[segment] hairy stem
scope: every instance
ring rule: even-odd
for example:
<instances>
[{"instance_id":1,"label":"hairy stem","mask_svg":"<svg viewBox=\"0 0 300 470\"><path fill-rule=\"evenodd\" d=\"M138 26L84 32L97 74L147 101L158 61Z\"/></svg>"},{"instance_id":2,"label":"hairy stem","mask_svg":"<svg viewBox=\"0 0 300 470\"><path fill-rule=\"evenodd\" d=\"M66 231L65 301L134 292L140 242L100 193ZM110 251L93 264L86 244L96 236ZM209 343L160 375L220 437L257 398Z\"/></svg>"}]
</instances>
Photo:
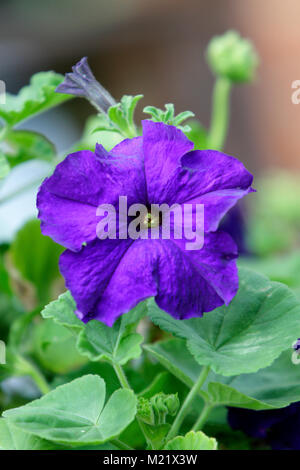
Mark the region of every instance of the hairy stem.
<instances>
[{"instance_id":1,"label":"hairy stem","mask_svg":"<svg viewBox=\"0 0 300 470\"><path fill-rule=\"evenodd\" d=\"M205 366L202 370L198 379L186 397L180 410L174 421L166 439L170 439L174 437L178 434L180 427L185 417L188 412L193 400L197 395L199 391L203 385L206 379L210 369L209 366Z\"/></svg>"},{"instance_id":2,"label":"hairy stem","mask_svg":"<svg viewBox=\"0 0 300 470\"><path fill-rule=\"evenodd\" d=\"M114 369L121 385L124 388L131 389L126 376L122 367L118 364L113 364Z\"/></svg>"},{"instance_id":3,"label":"hairy stem","mask_svg":"<svg viewBox=\"0 0 300 470\"><path fill-rule=\"evenodd\" d=\"M231 87L232 86L231 82L228 78L222 77L218 77L216 80L213 93L212 116L210 129L208 137L208 148L217 150L221 151L224 145L228 129L229 119L229 108L230 110L229 102Z\"/></svg>"}]
</instances>

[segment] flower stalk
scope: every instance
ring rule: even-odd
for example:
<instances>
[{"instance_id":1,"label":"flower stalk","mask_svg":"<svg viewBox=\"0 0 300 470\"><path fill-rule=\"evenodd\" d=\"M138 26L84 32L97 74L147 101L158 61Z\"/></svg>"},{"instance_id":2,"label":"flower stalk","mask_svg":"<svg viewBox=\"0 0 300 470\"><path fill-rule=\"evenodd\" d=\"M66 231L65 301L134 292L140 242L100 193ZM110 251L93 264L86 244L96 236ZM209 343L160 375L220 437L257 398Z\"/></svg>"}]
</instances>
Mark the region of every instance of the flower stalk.
<instances>
[{"instance_id":1,"label":"flower stalk","mask_svg":"<svg viewBox=\"0 0 300 470\"><path fill-rule=\"evenodd\" d=\"M216 80L213 93L212 116L210 129L208 137L208 148L220 151L224 145L228 130L230 110L230 94L232 86L232 82L228 78L219 76Z\"/></svg>"},{"instance_id":2,"label":"flower stalk","mask_svg":"<svg viewBox=\"0 0 300 470\"><path fill-rule=\"evenodd\" d=\"M167 438L169 440L176 436L178 434L180 427L184 420L187 414L194 399L197 395L200 389L201 389L207 378L210 368L209 366L204 366L197 381L191 389L184 401L182 406L178 414L175 419L169 432Z\"/></svg>"}]
</instances>

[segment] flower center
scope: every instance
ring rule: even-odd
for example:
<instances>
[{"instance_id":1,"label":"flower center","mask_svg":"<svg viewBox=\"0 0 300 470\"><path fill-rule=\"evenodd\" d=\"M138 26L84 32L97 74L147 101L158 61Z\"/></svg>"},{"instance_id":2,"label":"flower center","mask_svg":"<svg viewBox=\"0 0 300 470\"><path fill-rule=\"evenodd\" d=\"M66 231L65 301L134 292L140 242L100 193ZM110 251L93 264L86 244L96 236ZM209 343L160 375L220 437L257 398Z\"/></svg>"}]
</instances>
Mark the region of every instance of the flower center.
<instances>
[{"instance_id":1,"label":"flower center","mask_svg":"<svg viewBox=\"0 0 300 470\"><path fill-rule=\"evenodd\" d=\"M156 215L153 215L149 212L148 212L142 223L142 228L146 228L157 227L159 226L161 222L159 213L156 217Z\"/></svg>"}]
</instances>

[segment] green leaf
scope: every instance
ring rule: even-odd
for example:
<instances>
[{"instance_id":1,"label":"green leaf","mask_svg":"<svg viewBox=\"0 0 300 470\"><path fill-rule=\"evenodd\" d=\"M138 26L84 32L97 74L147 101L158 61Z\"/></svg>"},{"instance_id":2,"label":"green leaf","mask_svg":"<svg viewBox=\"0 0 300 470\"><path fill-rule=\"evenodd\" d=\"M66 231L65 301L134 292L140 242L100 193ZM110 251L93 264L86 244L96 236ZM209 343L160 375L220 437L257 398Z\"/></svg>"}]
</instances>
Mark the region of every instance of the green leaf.
<instances>
[{"instance_id":1,"label":"green leaf","mask_svg":"<svg viewBox=\"0 0 300 470\"><path fill-rule=\"evenodd\" d=\"M76 304L70 292L68 291L59 296L57 300L51 302L42 310L41 315L46 319L53 319L57 323L61 325L66 327L76 334L80 332L84 327L84 325L74 313L76 309Z\"/></svg>"},{"instance_id":2,"label":"green leaf","mask_svg":"<svg viewBox=\"0 0 300 470\"><path fill-rule=\"evenodd\" d=\"M20 429L13 425L13 423L6 419L0 418L0 450L50 450L59 449L59 446L28 433Z\"/></svg>"},{"instance_id":3,"label":"green leaf","mask_svg":"<svg viewBox=\"0 0 300 470\"><path fill-rule=\"evenodd\" d=\"M0 150L0 180L6 177L10 171L10 166L5 155Z\"/></svg>"},{"instance_id":4,"label":"green leaf","mask_svg":"<svg viewBox=\"0 0 300 470\"><path fill-rule=\"evenodd\" d=\"M86 355L91 361L99 361L99 360L112 362L116 364L122 365L126 364L129 360L139 357L141 353L140 345L143 339L141 335L132 331L132 327L141 317L144 314L145 304L141 302L136 308L122 316L116 321L112 327L107 326L101 322L94 320L90 321L82 331L78 339L78 348L81 354Z\"/></svg>"},{"instance_id":5,"label":"green leaf","mask_svg":"<svg viewBox=\"0 0 300 470\"><path fill-rule=\"evenodd\" d=\"M86 363L87 359L81 355L79 353L76 347L76 341L73 332L49 319L48 319L41 322L35 326L33 334L32 343L33 349L32 353L34 357L43 368L56 374L65 374L73 370L75 370Z\"/></svg>"},{"instance_id":6,"label":"green leaf","mask_svg":"<svg viewBox=\"0 0 300 470\"><path fill-rule=\"evenodd\" d=\"M119 103L110 107L108 111L108 118L110 122L106 128L106 130L109 130L109 125L112 130L114 129L118 131L125 136L130 138L135 137L137 133L134 121L134 112L137 104L140 99L143 98L143 95L138 95L134 96L128 95L124 95Z\"/></svg>"},{"instance_id":7,"label":"green leaf","mask_svg":"<svg viewBox=\"0 0 300 470\"><path fill-rule=\"evenodd\" d=\"M105 381L98 376L87 375L59 387L39 399L21 407L5 411L3 416L8 419L17 427L40 438L66 445L78 446L83 444L88 445L98 445L116 437L133 421L136 411L136 398L131 390L120 389L113 393L105 406Z\"/></svg>"},{"instance_id":8,"label":"green leaf","mask_svg":"<svg viewBox=\"0 0 300 470\"><path fill-rule=\"evenodd\" d=\"M11 167L15 166L31 159L36 159L45 160L51 162L53 161L56 155L56 150L54 144L48 140L45 136L36 132L24 130L12 130L6 134L5 139L6 150L5 154L9 161Z\"/></svg>"},{"instance_id":9,"label":"green leaf","mask_svg":"<svg viewBox=\"0 0 300 470\"><path fill-rule=\"evenodd\" d=\"M60 277L58 266L58 260L63 248L56 244L48 237L42 235L40 228L40 222L37 220L32 220L27 223L18 233L9 250L12 262L24 279L31 282L35 286L39 300L42 302L48 302L51 296L51 289L52 283Z\"/></svg>"},{"instance_id":10,"label":"green leaf","mask_svg":"<svg viewBox=\"0 0 300 470\"><path fill-rule=\"evenodd\" d=\"M217 442L214 438L210 438L200 431L197 432L191 431L184 436L178 436L171 440L167 444L164 448L164 450L217 450Z\"/></svg>"},{"instance_id":11,"label":"green leaf","mask_svg":"<svg viewBox=\"0 0 300 470\"><path fill-rule=\"evenodd\" d=\"M161 109L157 108L153 106L146 106L143 110L144 114L148 114L151 116L151 120L155 122L163 122L167 124L176 126L185 132L189 132L191 130L189 126L181 126L181 123L187 119L195 116L193 112L189 111L185 111L175 116L174 105L175 104L169 103L165 105L165 111Z\"/></svg>"},{"instance_id":12,"label":"green leaf","mask_svg":"<svg viewBox=\"0 0 300 470\"><path fill-rule=\"evenodd\" d=\"M6 94L6 103L0 105L0 115L6 122L9 126L13 126L39 113L43 112L60 104L67 100L71 99L71 96L63 94L56 93L55 89L65 78L61 75L50 71L48 72L41 72L34 75L32 77L29 85L21 89L17 95Z\"/></svg>"},{"instance_id":13,"label":"green leaf","mask_svg":"<svg viewBox=\"0 0 300 470\"><path fill-rule=\"evenodd\" d=\"M211 372L208 377L203 389L200 394L210 405L222 405L259 410L285 407L292 403L300 400L300 368L291 362L292 349L284 352L280 357L276 359L272 365L253 374L242 374L238 376L226 377ZM147 352L156 359L187 386L192 387L198 378L202 368L196 361L185 345L185 341L178 339L171 339L144 346ZM279 384L278 377L282 377Z\"/></svg>"},{"instance_id":14,"label":"green leaf","mask_svg":"<svg viewBox=\"0 0 300 470\"><path fill-rule=\"evenodd\" d=\"M149 303L149 314L154 323L163 329L187 341L187 346L199 364L211 366L214 372L227 376L254 372L269 365L300 336L300 304L293 292L283 285L269 280L263 276L246 269L240 269L239 277L240 287L238 293L228 307L224 306L206 314L201 318L195 318L187 320L176 320L170 315L160 310L152 299Z\"/></svg>"}]
</instances>

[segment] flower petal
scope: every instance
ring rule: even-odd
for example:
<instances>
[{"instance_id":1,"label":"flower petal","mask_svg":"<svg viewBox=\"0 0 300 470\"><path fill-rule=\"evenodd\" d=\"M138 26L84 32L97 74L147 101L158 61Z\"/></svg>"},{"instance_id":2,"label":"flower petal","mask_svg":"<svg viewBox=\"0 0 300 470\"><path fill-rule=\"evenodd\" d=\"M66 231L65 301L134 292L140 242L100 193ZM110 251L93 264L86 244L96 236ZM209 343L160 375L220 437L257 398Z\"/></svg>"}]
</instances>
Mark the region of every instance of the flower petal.
<instances>
[{"instance_id":1,"label":"flower petal","mask_svg":"<svg viewBox=\"0 0 300 470\"><path fill-rule=\"evenodd\" d=\"M79 311L78 316L85 322L94 319L100 320L110 327L120 315L129 311L141 301L156 294L157 290L155 282L149 269L151 262L151 253L144 244L130 239L124 240L97 240L82 249L78 254L67 250L60 256L60 270L66 281L66 285L70 290L76 302Z\"/></svg>"},{"instance_id":2,"label":"flower petal","mask_svg":"<svg viewBox=\"0 0 300 470\"><path fill-rule=\"evenodd\" d=\"M194 144L188 140L184 133L177 128L163 123L157 123L146 120L143 123L143 145L145 170L149 203L158 203L169 202L165 199L165 195L174 177L174 173L180 168L180 160L182 156L193 148Z\"/></svg>"},{"instance_id":3,"label":"flower petal","mask_svg":"<svg viewBox=\"0 0 300 470\"><path fill-rule=\"evenodd\" d=\"M183 319L202 316L203 312L208 312L224 304L228 304L238 291L238 274L235 260L237 256L237 247L229 235L223 232L207 233L204 238L204 245L202 249L193 251L186 250L186 240L169 240L173 246L169 248L165 269L161 271L159 286L159 291L156 301L159 306L176 318Z\"/></svg>"},{"instance_id":4,"label":"flower petal","mask_svg":"<svg viewBox=\"0 0 300 470\"><path fill-rule=\"evenodd\" d=\"M235 265L236 249L234 242L227 234L219 232L207 235L203 250L191 252L185 250L183 241L165 240L97 240L85 247L77 254L67 250L61 255L60 264L61 271L66 280L66 285L70 290L77 304L80 318L85 321L95 318L111 326L118 317L132 309L138 302L154 295L159 306L176 318L187 318L201 316L203 312L210 311L232 299L238 288L237 270Z\"/></svg>"},{"instance_id":5,"label":"flower petal","mask_svg":"<svg viewBox=\"0 0 300 470\"><path fill-rule=\"evenodd\" d=\"M110 151L110 158L97 147L97 155L89 151L81 151L68 155L65 160L57 166L52 176L44 181L39 191L37 199L37 205L43 233L52 237L55 241L72 250L76 251L80 250L83 243L93 241L96 237L96 225L99 220L96 216L97 207L101 204L112 204L117 207L120 195L127 195L128 205L137 201L144 202L146 191L143 168L142 149L142 138L124 140Z\"/></svg>"}]
</instances>

